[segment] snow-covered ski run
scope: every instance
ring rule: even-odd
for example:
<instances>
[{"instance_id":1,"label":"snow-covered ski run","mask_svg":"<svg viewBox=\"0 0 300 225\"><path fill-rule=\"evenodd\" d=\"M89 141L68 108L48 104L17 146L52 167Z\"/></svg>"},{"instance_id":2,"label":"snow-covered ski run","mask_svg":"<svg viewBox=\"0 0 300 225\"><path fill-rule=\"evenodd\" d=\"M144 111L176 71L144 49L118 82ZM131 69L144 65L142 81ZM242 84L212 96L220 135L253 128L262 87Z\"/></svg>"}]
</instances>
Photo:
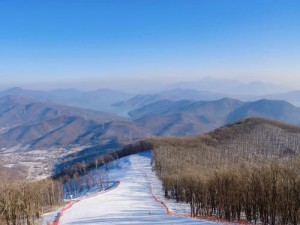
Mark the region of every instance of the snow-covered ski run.
<instances>
[{"instance_id":1,"label":"snow-covered ski run","mask_svg":"<svg viewBox=\"0 0 300 225\"><path fill-rule=\"evenodd\" d=\"M183 204L173 203L169 200L163 199L161 183L157 178L151 169L151 156L149 152L129 156L118 160L119 162L113 168L109 170L108 175L110 180L120 181L117 187L104 193L100 193L87 198L82 199L74 204L63 213L59 220L59 225L69 225L88 224L92 225L103 224L176 224L188 224L215 225L219 223L206 221L198 219L194 219L187 216L175 216L170 214L184 211L188 214L188 206ZM166 208L158 200L165 202L167 207L171 213L167 214Z\"/></svg>"}]
</instances>

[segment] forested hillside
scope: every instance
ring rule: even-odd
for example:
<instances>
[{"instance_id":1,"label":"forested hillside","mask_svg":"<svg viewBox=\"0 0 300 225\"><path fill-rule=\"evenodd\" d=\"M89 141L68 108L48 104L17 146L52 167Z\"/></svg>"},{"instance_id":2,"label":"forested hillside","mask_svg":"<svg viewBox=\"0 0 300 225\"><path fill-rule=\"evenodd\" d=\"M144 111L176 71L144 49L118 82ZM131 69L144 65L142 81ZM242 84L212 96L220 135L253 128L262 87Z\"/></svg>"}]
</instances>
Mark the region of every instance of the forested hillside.
<instances>
[{"instance_id":1,"label":"forested hillside","mask_svg":"<svg viewBox=\"0 0 300 225\"><path fill-rule=\"evenodd\" d=\"M0 224L13 225L30 225L37 224L37 221L42 217L45 212L52 209L52 207L63 203L63 187L61 183L47 179L48 180L44 180L35 182L21 181L16 181L12 183L0 183Z\"/></svg>"},{"instance_id":2,"label":"forested hillside","mask_svg":"<svg viewBox=\"0 0 300 225\"><path fill-rule=\"evenodd\" d=\"M261 222L265 224L299 224L300 218L300 128L261 118L250 118L220 128L210 133L199 136L180 138L158 138L149 140L153 145L154 167L163 182L166 196L181 201L185 201L190 203L192 216L214 216L232 221L243 220L251 222Z\"/></svg>"}]
</instances>

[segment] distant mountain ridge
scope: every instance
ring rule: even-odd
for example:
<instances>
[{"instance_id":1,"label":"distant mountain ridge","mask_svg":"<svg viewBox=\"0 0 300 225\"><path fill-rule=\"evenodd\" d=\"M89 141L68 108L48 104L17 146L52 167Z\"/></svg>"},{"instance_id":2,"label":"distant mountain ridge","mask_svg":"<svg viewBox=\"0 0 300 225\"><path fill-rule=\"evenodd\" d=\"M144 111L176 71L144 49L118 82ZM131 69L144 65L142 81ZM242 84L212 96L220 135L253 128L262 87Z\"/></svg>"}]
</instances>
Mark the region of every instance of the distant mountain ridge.
<instances>
[{"instance_id":1,"label":"distant mountain ridge","mask_svg":"<svg viewBox=\"0 0 300 225\"><path fill-rule=\"evenodd\" d=\"M241 107L232 112L228 117L226 122L230 122L252 116L260 116L292 124L300 125L300 108L298 108L291 104L285 101L281 100L272 100L262 99L254 102L250 102L245 104Z\"/></svg>"},{"instance_id":2,"label":"distant mountain ridge","mask_svg":"<svg viewBox=\"0 0 300 225\"><path fill-rule=\"evenodd\" d=\"M299 107L300 107L300 90L297 90L293 91L287 92L272 94L264 96L264 98L275 100L282 100L287 101Z\"/></svg>"},{"instance_id":3,"label":"distant mountain ridge","mask_svg":"<svg viewBox=\"0 0 300 225\"><path fill-rule=\"evenodd\" d=\"M16 96L6 96L1 98L0 99L0 126L6 126L10 127L15 126L19 124L30 123L46 120L65 115L66 116L78 116L87 119L94 120L100 122L108 122L106 121L121 119L121 117L105 112L90 110L79 108L66 106L62 105L38 102L37 101Z\"/></svg>"},{"instance_id":4,"label":"distant mountain ridge","mask_svg":"<svg viewBox=\"0 0 300 225\"><path fill-rule=\"evenodd\" d=\"M190 135L207 132L229 123L248 117L259 116L268 118L296 125L300 125L300 109L285 101L271 100L264 99L252 102L244 102L234 99L224 98L216 101L177 101L159 101L129 112L129 114L132 118L139 126L144 127L149 130L150 133L161 136L162 135L170 135L181 136Z\"/></svg>"},{"instance_id":5,"label":"distant mountain ridge","mask_svg":"<svg viewBox=\"0 0 300 225\"><path fill-rule=\"evenodd\" d=\"M71 88L65 89L58 89L50 91L27 90L17 87L8 89L0 92L0 97L10 95L22 97L36 101L47 103L58 104L88 109L104 111L116 114L122 116L128 116L128 112L161 100L167 100L178 101L182 100L201 101L212 101L227 97L247 101L251 101L258 100L263 98L275 100L285 100L295 105L300 106L300 91L294 91L286 92L290 90L282 86L257 81L255 82L245 83L234 80L218 79L206 78L199 81L178 83L170 86L164 90L153 92L148 94L138 93L129 93L122 91L107 89L104 88L91 91L83 91Z\"/></svg>"},{"instance_id":6,"label":"distant mountain ridge","mask_svg":"<svg viewBox=\"0 0 300 225\"><path fill-rule=\"evenodd\" d=\"M29 98L9 95L0 98L0 148L10 148L16 146L27 146L31 149L35 148L46 148L53 146L86 145L105 144L109 139L113 139L120 143L127 143L153 135L162 136L185 136L208 132L226 124L245 118L255 116L260 116L296 125L300 125L300 109L285 101L263 99L256 101L246 102L230 98L223 98L215 100L197 100L201 93L191 90L178 89L168 91L160 95L146 95L132 98L129 102L136 99L136 109L129 111L129 117L123 117L110 113L38 101L31 98L32 92L26 92ZM24 93L22 89L17 89L8 90L9 93L18 92ZM67 91L71 95L77 91L71 89ZM197 99L195 100L183 100L180 98L189 98ZM184 93L185 91L187 95L180 95ZM65 93L66 89L61 91Z\"/></svg>"},{"instance_id":7,"label":"distant mountain ridge","mask_svg":"<svg viewBox=\"0 0 300 225\"><path fill-rule=\"evenodd\" d=\"M217 92L226 93L226 94L231 96L252 95L260 96L264 95L277 93L289 91L289 88L285 87L285 86L262 82L261 81L243 82L237 80L223 79L215 79L207 77L199 81L183 82L172 85L171 88L185 88L192 89L200 91L216 92L215 90L219 90Z\"/></svg>"},{"instance_id":8,"label":"distant mountain ridge","mask_svg":"<svg viewBox=\"0 0 300 225\"><path fill-rule=\"evenodd\" d=\"M226 94L217 93L213 92L205 91L199 91L191 89L175 88L176 89L172 89L155 94L150 94L136 95L131 98L124 101L118 102L113 104L112 106L122 110L122 109L130 111L159 101L166 100L176 101L185 100L191 100L195 101L200 100L216 100L222 98L226 96Z\"/></svg>"},{"instance_id":9,"label":"distant mountain ridge","mask_svg":"<svg viewBox=\"0 0 300 225\"><path fill-rule=\"evenodd\" d=\"M82 91L75 89L60 89L49 91L27 90L21 88L15 87L0 92L0 97L9 96L7 95L22 97L35 101L46 103L59 104L70 106L103 111L112 112L116 109L110 106L111 104L119 101L126 100L134 95L124 92L107 89L100 89L93 91Z\"/></svg>"},{"instance_id":10,"label":"distant mountain ridge","mask_svg":"<svg viewBox=\"0 0 300 225\"><path fill-rule=\"evenodd\" d=\"M27 147L31 149L55 147L65 147L71 145L93 145L107 142L111 139L114 139L121 143L126 143L143 138L148 135L144 130L138 127L128 119L120 117L110 113L60 105L37 102L24 98L13 96L5 96L0 99L0 148L4 149L19 146Z\"/></svg>"},{"instance_id":11,"label":"distant mountain ridge","mask_svg":"<svg viewBox=\"0 0 300 225\"><path fill-rule=\"evenodd\" d=\"M78 117L71 117L63 116L34 124L15 127L4 133L0 134L0 142L2 148L8 148L20 145L32 149L46 148L74 146L78 145L85 146L104 144L114 139L121 144L129 143L136 140L139 140L147 136L147 132L142 132L142 130L131 123L126 121L110 122L102 124L94 121L88 120Z\"/></svg>"}]
</instances>

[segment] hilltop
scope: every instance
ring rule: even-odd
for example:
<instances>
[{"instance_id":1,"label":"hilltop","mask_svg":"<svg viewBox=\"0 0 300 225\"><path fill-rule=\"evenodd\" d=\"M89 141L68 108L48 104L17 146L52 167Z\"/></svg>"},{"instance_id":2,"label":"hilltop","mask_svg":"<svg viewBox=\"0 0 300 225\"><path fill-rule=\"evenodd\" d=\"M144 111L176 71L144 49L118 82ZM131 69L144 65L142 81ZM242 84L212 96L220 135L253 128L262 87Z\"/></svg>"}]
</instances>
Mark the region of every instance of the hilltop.
<instances>
[{"instance_id":1,"label":"hilltop","mask_svg":"<svg viewBox=\"0 0 300 225\"><path fill-rule=\"evenodd\" d=\"M153 145L158 158L168 160L162 164L170 166L170 170L174 166L173 163L176 163L176 169L174 168L173 172L186 170L186 163L197 168L206 168L204 171L209 171L207 168L220 168L227 165L233 165L240 162L260 163L272 159L285 159L291 157L300 157L300 127L291 125L268 119L259 117L254 117L241 120L237 122L226 125L205 134L187 137L169 137L153 138L149 140ZM182 161L177 160L182 159Z\"/></svg>"},{"instance_id":2,"label":"hilltop","mask_svg":"<svg viewBox=\"0 0 300 225\"><path fill-rule=\"evenodd\" d=\"M242 219L249 222L257 221L266 224L299 224L299 206L298 201L300 182L299 176L300 172L300 127L290 125L267 119L254 117L246 119L224 126L206 134L190 137L177 138L173 137L158 138L148 140L153 146L153 163L156 173L162 181L165 196L174 200L189 203L191 210L191 215L197 217L208 217L212 216L230 221L238 221Z\"/></svg>"}]
</instances>

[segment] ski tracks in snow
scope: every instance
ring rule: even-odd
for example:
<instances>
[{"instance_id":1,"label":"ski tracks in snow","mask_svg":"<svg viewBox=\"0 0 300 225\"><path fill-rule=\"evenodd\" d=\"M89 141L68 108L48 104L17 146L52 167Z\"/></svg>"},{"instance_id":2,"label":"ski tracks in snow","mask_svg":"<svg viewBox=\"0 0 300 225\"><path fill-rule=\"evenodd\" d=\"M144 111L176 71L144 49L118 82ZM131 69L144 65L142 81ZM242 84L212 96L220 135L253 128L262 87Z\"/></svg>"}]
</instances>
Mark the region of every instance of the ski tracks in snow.
<instances>
[{"instance_id":1,"label":"ski tracks in snow","mask_svg":"<svg viewBox=\"0 0 300 225\"><path fill-rule=\"evenodd\" d=\"M216 225L217 223L181 216L176 216L176 214L171 212L167 205L162 201L160 196L157 198L155 194L158 189L157 185L161 185L158 180L155 184L155 192L151 185L154 178L150 163L151 161L150 153L140 153L119 159L117 164L113 164L113 168L109 170L108 174L110 180L120 180L118 187L108 191L104 194L97 194L81 200L72 205L73 206L64 211L62 215L59 219L59 225L71 225L87 224L91 225L104 224L166 224ZM149 182L148 174L152 177Z\"/></svg>"}]
</instances>

